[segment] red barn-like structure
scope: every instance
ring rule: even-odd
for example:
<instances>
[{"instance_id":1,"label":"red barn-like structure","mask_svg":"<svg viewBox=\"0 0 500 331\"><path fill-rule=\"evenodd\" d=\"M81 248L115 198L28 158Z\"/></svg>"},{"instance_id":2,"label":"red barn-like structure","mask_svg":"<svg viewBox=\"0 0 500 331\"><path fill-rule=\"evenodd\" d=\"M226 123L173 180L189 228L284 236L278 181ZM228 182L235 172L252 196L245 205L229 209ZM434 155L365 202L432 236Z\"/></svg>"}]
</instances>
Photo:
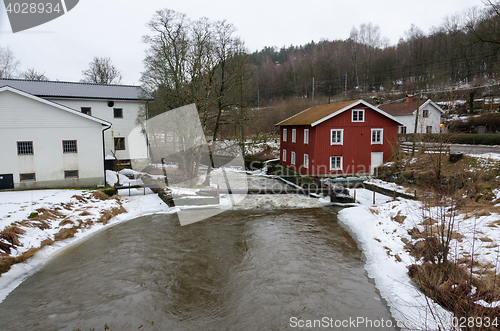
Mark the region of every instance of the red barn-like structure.
<instances>
[{"instance_id":1,"label":"red barn-like structure","mask_svg":"<svg viewBox=\"0 0 500 331\"><path fill-rule=\"evenodd\" d=\"M373 174L374 168L387 161L397 148L397 140L398 126L402 125L394 117L362 100L315 106L299 113L277 124L280 128L280 161L282 165L310 176L351 175L360 175Z\"/></svg>"}]
</instances>

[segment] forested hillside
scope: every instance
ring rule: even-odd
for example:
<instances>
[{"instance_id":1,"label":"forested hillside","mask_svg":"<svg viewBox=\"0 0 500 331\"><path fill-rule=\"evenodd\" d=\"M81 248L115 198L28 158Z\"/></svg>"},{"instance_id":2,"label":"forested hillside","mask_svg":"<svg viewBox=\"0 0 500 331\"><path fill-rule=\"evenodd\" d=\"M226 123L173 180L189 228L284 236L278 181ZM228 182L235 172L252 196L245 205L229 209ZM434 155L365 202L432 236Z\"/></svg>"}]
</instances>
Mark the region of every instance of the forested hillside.
<instances>
[{"instance_id":1,"label":"forested hillside","mask_svg":"<svg viewBox=\"0 0 500 331\"><path fill-rule=\"evenodd\" d=\"M441 26L434 28L427 36L416 25L404 33L405 37L400 39L397 45L389 45L388 41L382 36L378 27L368 23L352 29L350 36L347 40L325 40L317 42L313 41L306 45L277 48L267 47L250 55L250 59L256 67L255 84L260 101L297 96L313 97L313 94L327 96L340 96L348 91L352 94L361 94L384 91L399 91L404 92L442 90L464 85L473 86L491 85L497 82L500 70L500 26L499 3L485 1L486 10L474 9L446 18Z\"/></svg>"}]
</instances>

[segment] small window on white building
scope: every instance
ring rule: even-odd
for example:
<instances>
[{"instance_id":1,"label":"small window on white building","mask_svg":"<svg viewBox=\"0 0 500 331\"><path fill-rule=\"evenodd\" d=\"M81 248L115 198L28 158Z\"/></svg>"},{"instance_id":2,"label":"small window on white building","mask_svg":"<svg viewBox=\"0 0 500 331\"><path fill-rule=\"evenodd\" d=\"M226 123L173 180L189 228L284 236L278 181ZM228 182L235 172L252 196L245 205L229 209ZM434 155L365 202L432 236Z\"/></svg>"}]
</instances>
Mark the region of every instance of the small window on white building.
<instances>
[{"instance_id":1,"label":"small window on white building","mask_svg":"<svg viewBox=\"0 0 500 331\"><path fill-rule=\"evenodd\" d=\"M309 144L309 129L304 129L304 144Z\"/></svg>"},{"instance_id":2,"label":"small window on white building","mask_svg":"<svg viewBox=\"0 0 500 331\"><path fill-rule=\"evenodd\" d=\"M364 114L365 110L363 109L353 109L352 112L352 122L364 122Z\"/></svg>"},{"instance_id":3,"label":"small window on white building","mask_svg":"<svg viewBox=\"0 0 500 331\"><path fill-rule=\"evenodd\" d=\"M296 129L292 129L292 136L291 140L293 144L294 143L296 142Z\"/></svg>"},{"instance_id":4,"label":"small window on white building","mask_svg":"<svg viewBox=\"0 0 500 331\"><path fill-rule=\"evenodd\" d=\"M125 150L125 138L121 137L116 137L115 139L114 137L114 142L115 150Z\"/></svg>"},{"instance_id":5,"label":"small window on white building","mask_svg":"<svg viewBox=\"0 0 500 331\"><path fill-rule=\"evenodd\" d=\"M283 149L282 157L282 161L285 162L286 162L286 159L287 153L286 149Z\"/></svg>"},{"instance_id":6,"label":"small window on white building","mask_svg":"<svg viewBox=\"0 0 500 331\"><path fill-rule=\"evenodd\" d=\"M426 133L432 133L432 126L427 126L426 129Z\"/></svg>"},{"instance_id":7,"label":"small window on white building","mask_svg":"<svg viewBox=\"0 0 500 331\"><path fill-rule=\"evenodd\" d=\"M91 115L91 107L81 107L81 112L87 115Z\"/></svg>"},{"instance_id":8,"label":"small window on white building","mask_svg":"<svg viewBox=\"0 0 500 331\"><path fill-rule=\"evenodd\" d=\"M66 170L68 171L64 171L64 177L65 179L69 179L78 178L79 177L78 170Z\"/></svg>"},{"instance_id":9,"label":"small window on white building","mask_svg":"<svg viewBox=\"0 0 500 331\"><path fill-rule=\"evenodd\" d=\"M330 170L342 170L342 161L343 157L341 156L333 156L331 157L330 158Z\"/></svg>"},{"instance_id":10,"label":"small window on white building","mask_svg":"<svg viewBox=\"0 0 500 331\"><path fill-rule=\"evenodd\" d=\"M332 129L331 132L331 145L342 145L343 143L343 129Z\"/></svg>"},{"instance_id":11,"label":"small window on white building","mask_svg":"<svg viewBox=\"0 0 500 331\"><path fill-rule=\"evenodd\" d=\"M295 152L292 151L291 154L291 164L294 165L295 165L295 155L296 157Z\"/></svg>"},{"instance_id":12,"label":"small window on white building","mask_svg":"<svg viewBox=\"0 0 500 331\"><path fill-rule=\"evenodd\" d=\"M383 144L383 129L371 129L371 144Z\"/></svg>"},{"instance_id":13,"label":"small window on white building","mask_svg":"<svg viewBox=\"0 0 500 331\"><path fill-rule=\"evenodd\" d=\"M402 134L406 134L407 132L407 128L404 126L400 126L399 129L399 133Z\"/></svg>"},{"instance_id":14,"label":"small window on white building","mask_svg":"<svg viewBox=\"0 0 500 331\"><path fill-rule=\"evenodd\" d=\"M424 109L422 112L422 116L425 118L429 117L429 111L428 109Z\"/></svg>"},{"instance_id":15,"label":"small window on white building","mask_svg":"<svg viewBox=\"0 0 500 331\"><path fill-rule=\"evenodd\" d=\"M304 154L304 168L308 168L309 166L309 159L308 154Z\"/></svg>"},{"instance_id":16,"label":"small window on white building","mask_svg":"<svg viewBox=\"0 0 500 331\"><path fill-rule=\"evenodd\" d=\"M114 118L123 118L123 109L121 108L114 108L113 110L113 114Z\"/></svg>"},{"instance_id":17,"label":"small window on white building","mask_svg":"<svg viewBox=\"0 0 500 331\"><path fill-rule=\"evenodd\" d=\"M75 140L64 140L63 143L63 153L77 153L77 141Z\"/></svg>"},{"instance_id":18,"label":"small window on white building","mask_svg":"<svg viewBox=\"0 0 500 331\"><path fill-rule=\"evenodd\" d=\"M17 142L18 155L33 155L33 142L31 141L20 141L22 142Z\"/></svg>"},{"instance_id":19,"label":"small window on white building","mask_svg":"<svg viewBox=\"0 0 500 331\"><path fill-rule=\"evenodd\" d=\"M21 182L30 181L36 181L36 177L35 173L22 173L24 174L20 174L20 180Z\"/></svg>"},{"instance_id":20,"label":"small window on white building","mask_svg":"<svg viewBox=\"0 0 500 331\"><path fill-rule=\"evenodd\" d=\"M287 130L285 127L283 130L283 141L286 142L287 140Z\"/></svg>"}]
</instances>

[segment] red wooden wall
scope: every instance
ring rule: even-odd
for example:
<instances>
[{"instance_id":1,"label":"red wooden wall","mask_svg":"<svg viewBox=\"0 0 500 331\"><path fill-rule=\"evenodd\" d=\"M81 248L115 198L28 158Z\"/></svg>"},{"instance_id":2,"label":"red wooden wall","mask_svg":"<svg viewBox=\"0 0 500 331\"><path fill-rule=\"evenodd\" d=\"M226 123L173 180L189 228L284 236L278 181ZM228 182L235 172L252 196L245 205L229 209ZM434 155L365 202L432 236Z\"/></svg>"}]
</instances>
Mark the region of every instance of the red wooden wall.
<instances>
[{"instance_id":1,"label":"red wooden wall","mask_svg":"<svg viewBox=\"0 0 500 331\"><path fill-rule=\"evenodd\" d=\"M351 109L313 127L307 126L281 126L281 133L280 164L309 175L318 176L332 174L350 175L355 174L365 174L370 172L371 158L371 152L383 152L384 162L390 159L397 145L397 137L398 123L366 106L358 105L353 109L365 109L365 122L351 122ZM330 145L330 129L343 129L343 145ZM330 156L343 156L343 171L330 171ZM383 129L383 144L371 144L371 128L376 129ZM309 165L307 169L303 167L304 154L309 154ZM304 144L304 129L309 129L309 144ZM296 143L291 143L292 129L296 129L297 135ZM295 166L291 164L291 151L296 152L296 159ZM287 151L287 162L282 162L283 148ZM286 127L287 131L287 141L283 142L283 131Z\"/></svg>"}]
</instances>

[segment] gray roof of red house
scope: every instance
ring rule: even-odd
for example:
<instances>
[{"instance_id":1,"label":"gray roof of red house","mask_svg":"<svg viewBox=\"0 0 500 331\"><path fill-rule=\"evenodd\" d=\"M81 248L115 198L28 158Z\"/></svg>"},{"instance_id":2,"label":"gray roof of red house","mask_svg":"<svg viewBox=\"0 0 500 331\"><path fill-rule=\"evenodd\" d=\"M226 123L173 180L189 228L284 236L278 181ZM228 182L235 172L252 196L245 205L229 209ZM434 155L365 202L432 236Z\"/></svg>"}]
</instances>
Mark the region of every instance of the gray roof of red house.
<instances>
[{"instance_id":1,"label":"gray roof of red house","mask_svg":"<svg viewBox=\"0 0 500 331\"><path fill-rule=\"evenodd\" d=\"M0 78L0 87L8 86L42 98L65 98L88 99L123 100L152 100L151 96L144 92L140 86L124 85L111 85L73 82L53 81L42 81L15 79L8 79Z\"/></svg>"}]
</instances>

